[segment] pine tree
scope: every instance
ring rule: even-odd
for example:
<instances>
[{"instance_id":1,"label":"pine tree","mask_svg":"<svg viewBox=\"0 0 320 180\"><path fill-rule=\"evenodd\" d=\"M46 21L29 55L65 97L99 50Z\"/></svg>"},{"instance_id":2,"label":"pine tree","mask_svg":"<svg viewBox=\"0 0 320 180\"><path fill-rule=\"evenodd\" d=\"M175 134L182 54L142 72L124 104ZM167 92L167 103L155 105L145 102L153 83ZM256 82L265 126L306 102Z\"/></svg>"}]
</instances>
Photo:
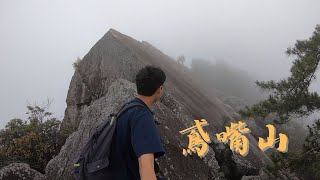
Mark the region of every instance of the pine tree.
<instances>
[{"instance_id":1,"label":"pine tree","mask_svg":"<svg viewBox=\"0 0 320 180\"><path fill-rule=\"evenodd\" d=\"M274 122L281 124L289 122L292 118L296 118L310 115L316 110L320 110L320 98L317 92L310 92L309 88L312 81L316 78L315 74L319 64L320 58L320 25L317 25L311 37L305 40L297 40L293 48L287 48L286 55L296 57L291 68L291 74L288 78L279 80L277 82L273 80L265 82L256 81L255 83L263 90L271 92L268 98L250 107L247 106L239 112L243 117L255 117L257 116L265 118L269 113L276 112L278 115L280 120Z\"/></svg>"},{"instance_id":2,"label":"pine tree","mask_svg":"<svg viewBox=\"0 0 320 180\"><path fill-rule=\"evenodd\" d=\"M240 114L244 117L261 117L265 118L269 113L276 112L278 115L280 120L274 123L285 124L294 118L307 116L320 109L320 98L317 92L310 92L310 85L313 80L316 79L316 72L318 68L320 59L320 25L317 25L311 37L306 40L297 40L293 48L288 48L286 52L287 56L294 56L295 59L291 68L291 75L286 79L282 79L278 82L271 80L272 81L262 82L256 81L256 84L263 90L271 92L268 98L250 107L246 106L244 109L240 110ZM291 169L299 174L306 179L320 179L320 120L317 120L312 126L308 126L309 132L302 150L302 154L298 157L291 157L291 161L284 157L280 158L281 162L287 163L290 162Z\"/></svg>"}]
</instances>

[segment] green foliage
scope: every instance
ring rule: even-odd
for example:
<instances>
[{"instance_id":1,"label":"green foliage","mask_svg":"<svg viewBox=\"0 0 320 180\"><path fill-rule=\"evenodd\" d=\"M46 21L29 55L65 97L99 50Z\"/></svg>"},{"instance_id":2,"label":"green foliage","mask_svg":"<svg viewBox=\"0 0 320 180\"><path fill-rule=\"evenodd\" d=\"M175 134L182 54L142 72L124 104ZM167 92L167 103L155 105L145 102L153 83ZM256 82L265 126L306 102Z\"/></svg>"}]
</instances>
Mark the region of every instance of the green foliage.
<instances>
[{"instance_id":1,"label":"green foliage","mask_svg":"<svg viewBox=\"0 0 320 180\"><path fill-rule=\"evenodd\" d=\"M288 56L294 56L295 59L291 68L291 74L287 79L283 79L277 82L272 80L271 81L263 82L256 81L256 84L263 90L269 91L271 93L267 99L244 109L240 110L240 114L245 117L262 117L264 118L274 111L279 115L280 121L275 121L276 123L283 124L288 122L293 118L307 116L320 109L320 98L317 92L310 92L309 88L311 83L316 77L315 75L319 65L320 57L320 25L317 25L311 37L306 40L298 40L293 48L288 48L286 52ZM320 120L318 120L311 126L313 127L308 126L309 130L309 134L306 138L305 142L303 146L302 153L290 153L282 154L278 153L271 156L274 163L274 165L268 167L268 171L274 174L281 170L287 169L289 168L305 179L320 179Z\"/></svg>"},{"instance_id":2,"label":"green foliage","mask_svg":"<svg viewBox=\"0 0 320 180\"><path fill-rule=\"evenodd\" d=\"M302 166L306 168L300 173L304 173L304 174L309 176L314 179L320 179L320 120L317 120L312 126L308 126L309 131L309 135L307 136L306 141L303 147L303 155L294 163L298 164L296 166L300 167Z\"/></svg>"},{"instance_id":3,"label":"green foliage","mask_svg":"<svg viewBox=\"0 0 320 180\"><path fill-rule=\"evenodd\" d=\"M287 56L293 56L297 59L295 59L291 68L291 76L286 79L283 79L277 82L273 81L262 82L256 81L257 86L264 90L271 92L271 93L267 99L256 104L251 107L246 107L240 111L240 114L245 117L256 116L265 117L270 113L277 112L281 120L275 122L282 124L287 122L294 118L311 115L315 110L320 110L320 98L317 92L310 92L309 87L312 81L316 78L315 74L319 64L320 58L320 25L317 25L313 34L308 40L298 40L293 48L288 48L286 52Z\"/></svg>"},{"instance_id":4,"label":"green foliage","mask_svg":"<svg viewBox=\"0 0 320 180\"><path fill-rule=\"evenodd\" d=\"M305 143L303 147L302 153L292 152L282 153L278 152L271 154L271 158L273 165L267 167L268 172L272 173L273 175L277 176L279 171L286 170L290 169L291 172L295 172L303 179L313 180L320 179L320 120L317 120L312 126L308 126L309 130L309 134L306 138Z\"/></svg>"},{"instance_id":5,"label":"green foliage","mask_svg":"<svg viewBox=\"0 0 320 180\"><path fill-rule=\"evenodd\" d=\"M27 106L28 110L27 114L29 114L28 120L26 121L19 119L13 119L8 122L4 129L0 130L0 151L1 167L5 166L13 162L24 162L29 164L33 168L40 172L44 173L46 165L54 156L58 154L67 137L68 133L62 132L60 130L61 121L53 117L51 117L52 113L46 111L47 107L41 107L34 105L36 106Z\"/></svg>"},{"instance_id":6,"label":"green foliage","mask_svg":"<svg viewBox=\"0 0 320 180\"><path fill-rule=\"evenodd\" d=\"M271 173L276 176L277 176L279 171L284 169L287 168L287 164L285 159L286 155L285 153L276 152L272 154L271 155L270 157L273 163L273 165L268 165L266 169L269 170L267 171Z\"/></svg>"}]
</instances>

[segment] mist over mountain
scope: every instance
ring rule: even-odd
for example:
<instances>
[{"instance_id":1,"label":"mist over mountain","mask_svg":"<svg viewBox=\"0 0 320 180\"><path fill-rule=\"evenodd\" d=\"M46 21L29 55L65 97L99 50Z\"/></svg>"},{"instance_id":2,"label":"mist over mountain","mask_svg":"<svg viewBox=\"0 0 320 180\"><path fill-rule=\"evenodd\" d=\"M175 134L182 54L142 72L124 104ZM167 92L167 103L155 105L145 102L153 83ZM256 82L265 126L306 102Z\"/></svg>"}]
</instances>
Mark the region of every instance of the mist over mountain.
<instances>
[{"instance_id":1,"label":"mist over mountain","mask_svg":"<svg viewBox=\"0 0 320 180\"><path fill-rule=\"evenodd\" d=\"M124 102L134 97L136 93L134 82L135 75L142 66L153 64L162 68L166 74L167 78L165 85L166 89L162 98L152 108L156 118L161 124L159 128L166 152L164 158L159 158L159 166L164 175L171 179L240 179L247 175L258 175L261 168L271 163L271 159L263 152L258 149L254 135L248 134L250 142L250 152L245 158L231 151L221 143L210 144L210 151L203 160L192 156L184 157L181 152L182 148L187 146L186 137L177 135L179 131L194 124L193 120L205 118L209 124L206 130L214 142L215 133L224 130L224 126L234 119L237 113L232 107L228 106L217 97L207 94L203 87L197 85L197 80L193 78L191 70L145 41L138 41L111 28L91 49L88 53L78 64L70 84L67 99L67 104L62 129L73 129L74 133L67 139L59 154L50 161L46 168L46 175L48 179L71 178L72 164L83 147L84 143L104 117L116 109ZM229 73L237 71L226 66L222 72L228 71ZM225 87L229 87L226 83Z\"/></svg>"},{"instance_id":2,"label":"mist over mountain","mask_svg":"<svg viewBox=\"0 0 320 180\"><path fill-rule=\"evenodd\" d=\"M192 76L200 83L202 87L206 88L211 91L214 91L222 96L222 95L227 96L235 96L239 98L243 98L249 103L253 103L260 99L262 99L264 96L263 92L259 91L258 87L255 85L255 81L260 78L254 74L250 74L245 71L233 66L225 61L218 61L214 63L207 60L201 59L192 59L191 68L192 72Z\"/></svg>"}]
</instances>

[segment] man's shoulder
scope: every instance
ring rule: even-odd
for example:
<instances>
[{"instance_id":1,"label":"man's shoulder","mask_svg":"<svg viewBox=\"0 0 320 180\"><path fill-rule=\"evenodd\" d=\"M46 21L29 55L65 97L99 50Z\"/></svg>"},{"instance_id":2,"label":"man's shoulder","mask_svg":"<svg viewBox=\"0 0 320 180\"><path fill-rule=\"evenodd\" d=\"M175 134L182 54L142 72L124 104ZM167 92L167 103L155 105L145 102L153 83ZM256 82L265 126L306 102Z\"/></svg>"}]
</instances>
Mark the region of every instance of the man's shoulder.
<instances>
[{"instance_id":1,"label":"man's shoulder","mask_svg":"<svg viewBox=\"0 0 320 180\"><path fill-rule=\"evenodd\" d=\"M139 101L138 102L137 98L134 99L128 102L128 104L137 103L141 104L142 105L137 105L133 107L131 107L128 111L127 109L127 114L132 114L130 113L137 114L143 114L151 116L153 116L153 113L148 106L147 108L146 105L145 105Z\"/></svg>"},{"instance_id":2,"label":"man's shoulder","mask_svg":"<svg viewBox=\"0 0 320 180\"><path fill-rule=\"evenodd\" d=\"M150 108L145 104L145 102L140 99L136 97L132 99L128 102L128 104L133 103L137 103L143 106L136 106L141 108L139 109L143 109L143 107L145 111L149 110L152 116L154 114ZM134 108L136 108L135 106Z\"/></svg>"},{"instance_id":3,"label":"man's shoulder","mask_svg":"<svg viewBox=\"0 0 320 180\"><path fill-rule=\"evenodd\" d=\"M141 106L136 106L132 107L124 112L123 115L120 116L121 120L122 118L129 119L127 118L132 119L133 119L141 117L148 118L153 118L153 114L150 110L145 107Z\"/></svg>"},{"instance_id":4,"label":"man's shoulder","mask_svg":"<svg viewBox=\"0 0 320 180\"><path fill-rule=\"evenodd\" d=\"M139 106L134 106L136 107L132 107L128 112L128 116L129 114L133 119L141 117L148 118L153 118L153 115L151 111L145 107Z\"/></svg>"}]
</instances>

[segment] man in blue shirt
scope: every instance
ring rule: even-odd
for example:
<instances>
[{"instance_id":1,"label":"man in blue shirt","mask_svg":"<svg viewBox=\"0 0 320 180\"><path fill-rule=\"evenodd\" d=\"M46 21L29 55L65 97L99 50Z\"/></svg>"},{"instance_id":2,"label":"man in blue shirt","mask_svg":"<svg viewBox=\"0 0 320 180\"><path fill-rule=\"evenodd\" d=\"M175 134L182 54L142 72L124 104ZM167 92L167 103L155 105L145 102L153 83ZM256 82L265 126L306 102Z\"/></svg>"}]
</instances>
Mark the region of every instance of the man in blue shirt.
<instances>
[{"instance_id":1,"label":"man in blue shirt","mask_svg":"<svg viewBox=\"0 0 320 180\"><path fill-rule=\"evenodd\" d=\"M166 75L159 67L151 66L146 66L140 70L136 76L136 84L138 96L126 103L137 102L142 104L146 107L137 106L130 109L125 112L118 118L115 132L112 143L110 164L116 180L157 180L154 168L154 159L161 156L165 153L161 142L159 133L157 129L153 113L150 108L162 95L164 90L163 85L166 79Z\"/></svg>"}]
</instances>

